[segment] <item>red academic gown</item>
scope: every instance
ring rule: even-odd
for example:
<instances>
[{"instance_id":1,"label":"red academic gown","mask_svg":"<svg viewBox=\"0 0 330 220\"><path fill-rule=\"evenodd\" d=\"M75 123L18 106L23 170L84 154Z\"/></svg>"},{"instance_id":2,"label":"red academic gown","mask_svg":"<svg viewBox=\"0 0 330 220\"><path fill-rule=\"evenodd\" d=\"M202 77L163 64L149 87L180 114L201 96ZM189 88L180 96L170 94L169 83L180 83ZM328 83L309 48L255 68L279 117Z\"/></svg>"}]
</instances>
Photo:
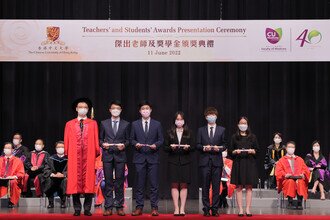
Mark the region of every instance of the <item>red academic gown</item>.
<instances>
[{"instance_id":1,"label":"red academic gown","mask_svg":"<svg viewBox=\"0 0 330 220\"><path fill-rule=\"evenodd\" d=\"M104 201L105 200L102 192L101 185L102 182L104 178L103 170L102 155L102 154L96 158L95 167L96 176L95 187L95 205L101 205Z\"/></svg>"},{"instance_id":2,"label":"red academic gown","mask_svg":"<svg viewBox=\"0 0 330 220\"><path fill-rule=\"evenodd\" d=\"M83 122L84 125L82 134L81 135L80 122L76 117L75 119L71 120L66 123L64 136L65 148L65 153L68 157L67 178L67 194L81 194L89 193L94 194L95 190L95 161L96 157L100 154L98 134L98 129L97 122L91 119L86 118Z\"/></svg>"},{"instance_id":3,"label":"red academic gown","mask_svg":"<svg viewBox=\"0 0 330 220\"><path fill-rule=\"evenodd\" d=\"M22 160L14 156L12 156L9 161L9 168L8 168L6 176L17 176L18 179L9 180L10 182L10 200L15 206L18 202L20 197L22 181L25 173L24 170L24 166ZM0 157L0 176L4 178L6 168L6 164L7 158L5 157ZM8 187L4 186L0 186L0 198L4 196L8 193Z\"/></svg>"},{"instance_id":4,"label":"red academic gown","mask_svg":"<svg viewBox=\"0 0 330 220\"><path fill-rule=\"evenodd\" d=\"M304 161L301 157L297 156L293 157L294 163L294 173L292 170L288 159L292 157L286 155L279 160L276 165L275 172L276 177L277 181L278 192L284 191L283 192L285 197L290 197L295 198L297 194L304 197L304 200L306 200L308 196L308 184L310 173L310 172ZM292 180L294 179L286 179L285 176L286 174L290 174L294 176L298 176L302 174L304 175L304 179Z\"/></svg>"},{"instance_id":5,"label":"red academic gown","mask_svg":"<svg viewBox=\"0 0 330 220\"><path fill-rule=\"evenodd\" d=\"M224 169L227 167L230 171L228 174L227 171L225 177L224 174L225 170L222 173L222 177L224 177L228 179L227 183L226 181L228 196L228 198L231 198L233 194L236 187L236 185L230 183L231 173L233 161L231 159L223 158L224 165L223 169ZM210 203L212 203L212 183L210 186L210 193L209 195L210 199ZM221 181L220 184L220 189L219 194L221 194L223 190L223 186Z\"/></svg>"}]
</instances>

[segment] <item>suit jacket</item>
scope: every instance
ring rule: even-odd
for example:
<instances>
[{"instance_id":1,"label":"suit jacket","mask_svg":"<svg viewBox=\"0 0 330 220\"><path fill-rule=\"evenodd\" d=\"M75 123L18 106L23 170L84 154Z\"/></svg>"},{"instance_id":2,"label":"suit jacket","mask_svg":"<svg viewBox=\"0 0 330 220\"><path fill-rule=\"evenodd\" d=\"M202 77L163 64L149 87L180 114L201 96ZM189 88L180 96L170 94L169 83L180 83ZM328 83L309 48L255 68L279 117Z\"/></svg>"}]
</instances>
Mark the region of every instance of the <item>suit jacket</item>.
<instances>
[{"instance_id":1,"label":"suit jacket","mask_svg":"<svg viewBox=\"0 0 330 220\"><path fill-rule=\"evenodd\" d=\"M208 164L209 160L212 160L213 165L216 166L223 166L222 151L226 150L225 149L226 140L225 139L225 128L221 126L216 126L216 128L213 139L210 139L208 132L208 126L205 126L198 129L197 138L196 140L197 144L197 149L200 151L199 166L205 166ZM213 145L222 146L224 147L222 150L221 148L219 152L214 151L206 152L203 151L203 146L205 146L206 145Z\"/></svg>"},{"instance_id":2,"label":"suit jacket","mask_svg":"<svg viewBox=\"0 0 330 220\"><path fill-rule=\"evenodd\" d=\"M105 162L110 162L115 159L115 162L127 162L126 153L124 149L123 151L119 151L116 146L112 146L108 149L105 149L102 144L105 142L110 143L122 143L125 145L125 149L129 144L129 122L126 121L122 119L120 119L117 132L115 136L112 126L112 124L111 119L107 119L102 121L100 127L100 136L99 134L100 146L101 146L103 150L102 155L102 161Z\"/></svg>"},{"instance_id":3,"label":"suit jacket","mask_svg":"<svg viewBox=\"0 0 330 220\"><path fill-rule=\"evenodd\" d=\"M194 143L194 138L192 132L189 130L184 130L181 140L180 145L186 145L184 144L190 145L190 147L187 151L181 148L173 151L170 145L173 144L179 144L179 142L177 134L170 129L166 134L164 147L164 151L168 152L169 154L168 158L168 162L171 163L178 165L182 165L186 164L191 163L191 156L190 152L194 151L195 148Z\"/></svg>"},{"instance_id":4,"label":"suit jacket","mask_svg":"<svg viewBox=\"0 0 330 220\"><path fill-rule=\"evenodd\" d=\"M159 163L159 150L164 141L162 130L161 123L155 120L151 119L150 120L149 130L146 136L142 124L142 119L138 119L140 120L137 120L132 123L130 139L131 139L131 144L132 144L134 148L133 163L143 163L146 161L149 163L154 164ZM135 147L137 143L150 145L155 144L157 149L153 150L151 149L147 146L143 146L142 148L138 149Z\"/></svg>"}]
</instances>

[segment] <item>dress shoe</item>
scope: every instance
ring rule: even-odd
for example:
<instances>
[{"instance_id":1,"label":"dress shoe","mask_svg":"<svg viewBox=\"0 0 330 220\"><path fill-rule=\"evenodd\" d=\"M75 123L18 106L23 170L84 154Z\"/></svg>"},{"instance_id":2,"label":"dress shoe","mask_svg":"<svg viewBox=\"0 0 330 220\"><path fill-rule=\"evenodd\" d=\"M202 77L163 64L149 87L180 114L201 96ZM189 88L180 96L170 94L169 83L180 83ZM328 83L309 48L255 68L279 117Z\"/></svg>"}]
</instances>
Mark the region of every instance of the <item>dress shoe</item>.
<instances>
[{"instance_id":1,"label":"dress shoe","mask_svg":"<svg viewBox=\"0 0 330 220\"><path fill-rule=\"evenodd\" d=\"M125 213L122 208L121 209L117 209L117 215L120 216L125 216Z\"/></svg>"},{"instance_id":2,"label":"dress shoe","mask_svg":"<svg viewBox=\"0 0 330 220\"><path fill-rule=\"evenodd\" d=\"M215 210L213 211L212 209L212 216L217 217L219 216L219 214L217 210Z\"/></svg>"},{"instance_id":3,"label":"dress shoe","mask_svg":"<svg viewBox=\"0 0 330 220\"><path fill-rule=\"evenodd\" d=\"M137 208L132 212L132 216L137 216L142 215L142 209L141 208Z\"/></svg>"},{"instance_id":4,"label":"dress shoe","mask_svg":"<svg viewBox=\"0 0 330 220\"><path fill-rule=\"evenodd\" d=\"M84 213L85 216L92 216L92 214L89 210L85 210Z\"/></svg>"},{"instance_id":5,"label":"dress shoe","mask_svg":"<svg viewBox=\"0 0 330 220\"><path fill-rule=\"evenodd\" d=\"M79 211L75 211L73 215L74 216L80 216L81 212Z\"/></svg>"},{"instance_id":6,"label":"dress shoe","mask_svg":"<svg viewBox=\"0 0 330 220\"><path fill-rule=\"evenodd\" d=\"M157 209L153 208L151 214L151 216L159 216L159 213Z\"/></svg>"},{"instance_id":7,"label":"dress shoe","mask_svg":"<svg viewBox=\"0 0 330 220\"><path fill-rule=\"evenodd\" d=\"M12 204L9 200L7 208L13 208L14 207L13 202Z\"/></svg>"},{"instance_id":8,"label":"dress shoe","mask_svg":"<svg viewBox=\"0 0 330 220\"><path fill-rule=\"evenodd\" d=\"M111 216L112 214L112 210L108 209L107 209L103 212L103 216Z\"/></svg>"},{"instance_id":9,"label":"dress shoe","mask_svg":"<svg viewBox=\"0 0 330 220\"><path fill-rule=\"evenodd\" d=\"M202 212L204 212L203 215L205 217L210 217L210 212L205 210Z\"/></svg>"}]
</instances>

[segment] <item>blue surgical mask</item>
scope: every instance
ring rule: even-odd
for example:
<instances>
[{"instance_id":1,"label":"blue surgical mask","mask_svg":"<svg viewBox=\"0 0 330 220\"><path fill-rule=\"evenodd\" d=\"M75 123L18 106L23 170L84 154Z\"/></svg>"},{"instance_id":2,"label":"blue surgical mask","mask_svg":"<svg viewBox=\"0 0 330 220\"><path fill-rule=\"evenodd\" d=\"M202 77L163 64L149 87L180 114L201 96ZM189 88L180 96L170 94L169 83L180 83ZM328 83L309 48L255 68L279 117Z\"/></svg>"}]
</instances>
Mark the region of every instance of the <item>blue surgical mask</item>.
<instances>
[{"instance_id":1,"label":"blue surgical mask","mask_svg":"<svg viewBox=\"0 0 330 220\"><path fill-rule=\"evenodd\" d=\"M213 115L208 115L206 118L206 119L208 122L208 123L212 124L216 122L217 118L217 116Z\"/></svg>"}]
</instances>

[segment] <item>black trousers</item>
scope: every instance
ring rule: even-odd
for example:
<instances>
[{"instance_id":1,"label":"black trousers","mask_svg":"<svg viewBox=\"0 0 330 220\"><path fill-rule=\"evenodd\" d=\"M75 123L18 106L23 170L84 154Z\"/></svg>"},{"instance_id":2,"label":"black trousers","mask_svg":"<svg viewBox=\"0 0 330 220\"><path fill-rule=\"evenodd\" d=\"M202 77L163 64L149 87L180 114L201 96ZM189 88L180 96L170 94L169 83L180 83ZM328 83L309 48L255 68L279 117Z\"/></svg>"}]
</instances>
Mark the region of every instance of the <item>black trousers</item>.
<instances>
[{"instance_id":1,"label":"black trousers","mask_svg":"<svg viewBox=\"0 0 330 220\"><path fill-rule=\"evenodd\" d=\"M84 205L84 211L90 211L91 209L93 199L94 195L94 194L87 193L89 194L84 194L85 199L84 203L83 207ZM75 212L76 211L81 211L82 207L82 205L80 199L81 194L72 194L73 200L73 204Z\"/></svg>"},{"instance_id":2,"label":"black trousers","mask_svg":"<svg viewBox=\"0 0 330 220\"><path fill-rule=\"evenodd\" d=\"M208 165L204 166L201 167L202 183L202 195L203 211L204 211L208 212L209 210L218 211L219 205L219 195L220 187L221 175L222 167L216 166L213 165L212 160L209 160L209 161ZM211 206L209 197L209 193L210 185L212 182L212 208Z\"/></svg>"},{"instance_id":3,"label":"black trousers","mask_svg":"<svg viewBox=\"0 0 330 220\"><path fill-rule=\"evenodd\" d=\"M124 191L125 169L125 163L118 163L113 160L114 161L108 162L103 162L103 168L105 179L105 187L104 189L105 203L104 205L105 209L111 209L115 207L119 209L123 208L124 202ZM113 172L115 169L115 181L113 177ZM115 199L113 196L113 189L115 193Z\"/></svg>"}]
</instances>

